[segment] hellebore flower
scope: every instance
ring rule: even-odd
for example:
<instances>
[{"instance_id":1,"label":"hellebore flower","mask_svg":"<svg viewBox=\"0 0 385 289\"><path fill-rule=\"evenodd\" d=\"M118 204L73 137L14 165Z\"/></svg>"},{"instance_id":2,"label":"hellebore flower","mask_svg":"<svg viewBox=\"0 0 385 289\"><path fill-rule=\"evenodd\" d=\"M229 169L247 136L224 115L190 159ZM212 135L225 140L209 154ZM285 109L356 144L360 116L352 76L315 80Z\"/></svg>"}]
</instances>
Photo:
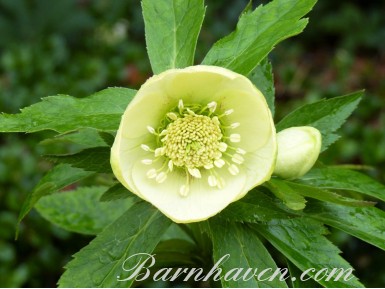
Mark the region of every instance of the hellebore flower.
<instances>
[{"instance_id":1,"label":"hellebore flower","mask_svg":"<svg viewBox=\"0 0 385 289\"><path fill-rule=\"evenodd\" d=\"M275 127L268 107L263 95L246 77L220 67L199 65L180 69L171 69L150 78L138 91L134 99L128 106L122 118L111 152L111 165L117 179L128 189L143 199L151 203L172 220L179 223L186 223L204 220L218 213L232 202L241 198L252 188L270 179L276 159L277 149Z\"/></svg>"},{"instance_id":2,"label":"hellebore flower","mask_svg":"<svg viewBox=\"0 0 385 289\"><path fill-rule=\"evenodd\" d=\"M312 168L319 156L322 142L320 132L315 128L308 126L301 127L292 127L281 131L277 133L278 153L276 165L273 174L285 179L293 179L298 178L304 175Z\"/></svg>"}]
</instances>

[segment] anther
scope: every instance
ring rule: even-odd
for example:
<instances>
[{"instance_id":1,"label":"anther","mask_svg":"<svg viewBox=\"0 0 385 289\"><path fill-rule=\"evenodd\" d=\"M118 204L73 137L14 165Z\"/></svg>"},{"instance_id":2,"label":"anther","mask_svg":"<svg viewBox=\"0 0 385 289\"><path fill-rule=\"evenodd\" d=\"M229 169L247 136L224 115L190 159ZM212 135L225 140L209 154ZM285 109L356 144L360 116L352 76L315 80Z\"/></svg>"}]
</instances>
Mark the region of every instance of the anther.
<instances>
[{"instance_id":1,"label":"anther","mask_svg":"<svg viewBox=\"0 0 385 289\"><path fill-rule=\"evenodd\" d=\"M232 114L234 111L234 109L228 109L230 110L226 110L224 113L224 115L227 115L225 116Z\"/></svg>"},{"instance_id":2,"label":"anther","mask_svg":"<svg viewBox=\"0 0 385 289\"><path fill-rule=\"evenodd\" d=\"M147 126L147 130L152 134L156 134L155 129L152 127L151 126Z\"/></svg>"},{"instance_id":3,"label":"anther","mask_svg":"<svg viewBox=\"0 0 385 289\"><path fill-rule=\"evenodd\" d=\"M151 165L153 162L153 160L149 159L143 159L141 162L146 165Z\"/></svg>"},{"instance_id":4,"label":"anther","mask_svg":"<svg viewBox=\"0 0 385 289\"><path fill-rule=\"evenodd\" d=\"M157 157L164 155L166 150L165 147L161 147L156 149L155 150L154 154L156 158Z\"/></svg>"},{"instance_id":5,"label":"anther","mask_svg":"<svg viewBox=\"0 0 385 289\"><path fill-rule=\"evenodd\" d=\"M214 165L219 168L221 168L225 165L225 161L222 159L218 159L214 161Z\"/></svg>"},{"instance_id":6,"label":"anther","mask_svg":"<svg viewBox=\"0 0 385 289\"><path fill-rule=\"evenodd\" d=\"M218 148L221 152L225 152L227 149L228 145L226 143L222 142L220 144L219 142Z\"/></svg>"},{"instance_id":7,"label":"anther","mask_svg":"<svg viewBox=\"0 0 385 289\"><path fill-rule=\"evenodd\" d=\"M217 107L217 103L214 101L213 101L207 104L207 106L208 108L211 113L215 112L215 111Z\"/></svg>"},{"instance_id":8,"label":"anther","mask_svg":"<svg viewBox=\"0 0 385 289\"><path fill-rule=\"evenodd\" d=\"M156 169L150 169L146 174L147 177L151 179L156 178L157 174L157 173Z\"/></svg>"},{"instance_id":9,"label":"anther","mask_svg":"<svg viewBox=\"0 0 385 289\"><path fill-rule=\"evenodd\" d=\"M179 193L182 197L186 197L188 195L189 191L189 187L186 185L182 185L180 188Z\"/></svg>"},{"instance_id":10,"label":"anther","mask_svg":"<svg viewBox=\"0 0 385 289\"><path fill-rule=\"evenodd\" d=\"M145 151L151 151L150 147L144 144L141 144L141 148Z\"/></svg>"},{"instance_id":11,"label":"anther","mask_svg":"<svg viewBox=\"0 0 385 289\"><path fill-rule=\"evenodd\" d=\"M217 186L219 189L223 189L225 186L225 182L223 178L219 177L218 179L217 177Z\"/></svg>"},{"instance_id":12,"label":"anther","mask_svg":"<svg viewBox=\"0 0 385 289\"><path fill-rule=\"evenodd\" d=\"M167 112L167 117L172 120L174 121L178 119L177 113L176 115L174 112L169 112L168 114Z\"/></svg>"},{"instance_id":13,"label":"anther","mask_svg":"<svg viewBox=\"0 0 385 289\"><path fill-rule=\"evenodd\" d=\"M163 131L159 134L159 136L163 136L167 135L167 130L163 129L165 130L161 130Z\"/></svg>"},{"instance_id":14,"label":"anther","mask_svg":"<svg viewBox=\"0 0 385 289\"><path fill-rule=\"evenodd\" d=\"M232 123L230 126L230 128L234 129L240 126L240 123L238 122L234 122L236 123Z\"/></svg>"},{"instance_id":15,"label":"anther","mask_svg":"<svg viewBox=\"0 0 385 289\"><path fill-rule=\"evenodd\" d=\"M228 171L233 175L235 176L236 175L239 173L239 168L234 164L233 164L228 167Z\"/></svg>"},{"instance_id":16,"label":"anther","mask_svg":"<svg viewBox=\"0 0 385 289\"><path fill-rule=\"evenodd\" d=\"M173 166L174 164L172 160L169 160L168 165L169 170L172 171L173 171Z\"/></svg>"},{"instance_id":17,"label":"anther","mask_svg":"<svg viewBox=\"0 0 385 289\"><path fill-rule=\"evenodd\" d=\"M229 138L230 140L230 142L236 143L240 142L241 138L240 134L231 134Z\"/></svg>"},{"instance_id":18,"label":"anther","mask_svg":"<svg viewBox=\"0 0 385 289\"><path fill-rule=\"evenodd\" d=\"M163 183L167 178L167 174L164 172L160 172L156 177L156 182L161 183Z\"/></svg>"},{"instance_id":19,"label":"anther","mask_svg":"<svg viewBox=\"0 0 385 289\"><path fill-rule=\"evenodd\" d=\"M199 170L200 169L194 168L188 168L188 173L189 171L190 175L196 178L201 178L201 174Z\"/></svg>"},{"instance_id":20,"label":"anther","mask_svg":"<svg viewBox=\"0 0 385 289\"><path fill-rule=\"evenodd\" d=\"M234 163L241 164L244 162L244 158L239 154L235 154L232 156L232 160Z\"/></svg>"},{"instance_id":21,"label":"anther","mask_svg":"<svg viewBox=\"0 0 385 289\"><path fill-rule=\"evenodd\" d=\"M208 163L210 164L205 164L204 167L205 169L209 170L213 168L214 167L213 163Z\"/></svg>"},{"instance_id":22,"label":"anther","mask_svg":"<svg viewBox=\"0 0 385 289\"><path fill-rule=\"evenodd\" d=\"M178 108L180 112L183 111L184 107L183 101L184 100L180 99L178 104Z\"/></svg>"},{"instance_id":23,"label":"anther","mask_svg":"<svg viewBox=\"0 0 385 289\"><path fill-rule=\"evenodd\" d=\"M236 151L238 153L244 155L246 154L246 151L240 148L237 148Z\"/></svg>"},{"instance_id":24,"label":"anther","mask_svg":"<svg viewBox=\"0 0 385 289\"><path fill-rule=\"evenodd\" d=\"M217 183L217 179L214 175L210 175L208 178L208 182L209 186L214 187L216 187L218 182Z\"/></svg>"}]
</instances>

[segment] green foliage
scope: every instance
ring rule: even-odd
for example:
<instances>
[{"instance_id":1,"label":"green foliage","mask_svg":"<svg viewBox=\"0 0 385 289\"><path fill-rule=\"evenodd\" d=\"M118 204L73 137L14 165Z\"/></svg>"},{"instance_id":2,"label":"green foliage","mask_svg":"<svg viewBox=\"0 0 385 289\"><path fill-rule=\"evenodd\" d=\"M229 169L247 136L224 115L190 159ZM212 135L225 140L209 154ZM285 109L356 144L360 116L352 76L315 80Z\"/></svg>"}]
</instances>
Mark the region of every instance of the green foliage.
<instances>
[{"instance_id":1,"label":"green foliage","mask_svg":"<svg viewBox=\"0 0 385 289\"><path fill-rule=\"evenodd\" d=\"M129 198L136 198L136 195L133 194L126 189L122 184L119 183L114 185L107 190L101 195L100 200L102 202L114 201L115 200Z\"/></svg>"},{"instance_id":2,"label":"green foliage","mask_svg":"<svg viewBox=\"0 0 385 289\"><path fill-rule=\"evenodd\" d=\"M349 115L354 111L360 101L363 94L363 91L358 92L343 96L317 102L300 107L288 115L279 122L276 127L278 131L295 126L312 126L320 130L322 137L322 151L326 149L331 144L339 138L334 133L346 120Z\"/></svg>"},{"instance_id":3,"label":"green foliage","mask_svg":"<svg viewBox=\"0 0 385 289\"><path fill-rule=\"evenodd\" d=\"M94 148L89 148L82 151L74 154L64 155L49 155L45 157L51 160L60 163L66 163L76 168L85 169L83 170L88 171L102 173L112 173L112 171L109 159L110 155L110 147L96 147Z\"/></svg>"},{"instance_id":4,"label":"green foliage","mask_svg":"<svg viewBox=\"0 0 385 289\"><path fill-rule=\"evenodd\" d=\"M107 187L100 186L98 187L82 187L76 190L72 191L56 193L42 198L36 203L35 207L40 214L46 219L52 223L66 230L83 234L88 234L95 235L99 233L106 227L113 222L129 208L133 204L132 199L105 203L99 202L100 196L106 191Z\"/></svg>"},{"instance_id":5,"label":"green foliage","mask_svg":"<svg viewBox=\"0 0 385 289\"><path fill-rule=\"evenodd\" d=\"M278 220L269 222L266 224L258 224L253 227L259 232L275 247L301 270L304 271L310 268L314 268L319 271L324 268L328 268L329 272L335 268L349 269L351 267L343 258L339 256L340 250L330 242L327 238L323 236L326 232L322 224L308 218L293 218L295 219ZM363 286L355 277L348 281L341 279L337 281L323 279L315 281L326 287L361 287ZM308 276L314 276L314 272L309 272Z\"/></svg>"},{"instance_id":6,"label":"green foliage","mask_svg":"<svg viewBox=\"0 0 385 289\"><path fill-rule=\"evenodd\" d=\"M313 169L306 175L300 180L306 183L322 188L332 189L339 190L346 190L356 192L370 196L376 198L380 200L385 201L385 186L382 184L363 174L355 171L345 169L337 168L325 167L327 168L317 168Z\"/></svg>"},{"instance_id":7,"label":"green foliage","mask_svg":"<svg viewBox=\"0 0 385 289\"><path fill-rule=\"evenodd\" d=\"M308 23L307 19L300 19L312 9L316 2L315 0L294 0L289 2L282 0L275 0L264 6L259 7L250 13L244 13L240 18L235 32L218 41L207 54L203 62L205 64L220 66L224 67L244 75L251 73L263 58L264 59L277 43L289 37L301 33Z\"/></svg>"},{"instance_id":8,"label":"green foliage","mask_svg":"<svg viewBox=\"0 0 385 289\"><path fill-rule=\"evenodd\" d=\"M103 130L116 130L119 124L121 116L129 102L135 94L134 90L123 88L110 88L83 99L79 99L68 96L61 95L44 98L42 102L36 104L22 110L20 114L13 115L5 114L0 115L0 120L1 124L0 131L5 132L35 132L43 130L53 130L61 133L82 128L93 128Z\"/></svg>"},{"instance_id":9,"label":"green foliage","mask_svg":"<svg viewBox=\"0 0 385 289\"><path fill-rule=\"evenodd\" d=\"M283 201L285 205L291 209L296 210L301 210L305 207L306 203L305 197L304 199L301 195L301 194L292 188L291 188L289 184L278 179L272 179L264 185L277 197Z\"/></svg>"},{"instance_id":10,"label":"green foliage","mask_svg":"<svg viewBox=\"0 0 385 289\"><path fill-rule=\"evenodd\" d=\"M55 167L44 176L32 191L28 194L26 199L23 204L22 208L19 215L19 222L24 218L33 207L40 198L47 195L54 193L67 186L72 184L93 174L93 172L89 172L82 170L84 169L75 168L67 164L62 164Z\"/></svg>"},{"instance_id":11,"label":"green foliage","mask_svg":"<svg viewBox=\"0 0 385 289\"><path fill-rule=\"evenodd\" d=\"M221 283L224 288L235 288L239 287L248 288L258 288L263 287L268 288L270 287L277 288L287 287L286 283L276 278L271 281L267 280L277 268L277 266L262 242L254 232L244 224L225 222L214 219L209 221L213 244L213 252L214 262L218 262L223 256L229 255L228 259L222 259L220 267L223 269L221 276ZM260 279L266 279L266 281L259 281L256 277L265 269L272 269L265 274L260 276ZM254 269L246 275L246 270L250 268L259 268L253 277ZM241 268L240 272L233 268ZM244 276L246 280L241 277Z\"/></svg>"},{"instance_id":12,"label":"green foliage","mask_svg":"<svg viewBox=\"0 0 385 289\"><path fill-rule=\"evenodd\" d=\"M156 74L171 68L181 68L193 65L197 40L202 24L205 12L204 0L174 0L160 1L142 0L143 14L145 25L147 48L153 71Z\"/></svg>"},{"instance_id":13,"label":"green foliage","mask_svg":"<svg viewBox=\"0 0 385 289\"><path fill-rule=\"evenodd\" d=\"M272 114L274 117L275 109L275 103L274 105L275 97L275 93L274 80L271 62L266 57L259 63L257 67L253 70L249 76L250 79L255 85L262 93L265 97Z\"/></svg>"},{"instance_id":14,"label":"green foliage","mask_svg":"<svg viewBox=\"0 0 385 289\"><path fill-rule=\"evenodd\" d=\"M385 244L384 240L385 236L385 212L374 207L356 208L350 207L323 202L313 201L306 208L305 213L311 217L326 224L339 229L359 238L384 250L385 250Z\"/></svg>"},{"instance_id":15,"label":"green foliage","mask_svg":"<svg viewBox=\"0 0 385 289\"><path fill-rule=\"evenodd\" d=\"M163 234L172 222L149 204L150 203L141 202L133 205L118 219L95 238L90 244L74 255L74 259L66 265L66 270L59 281L59 287L115 287L124 288L128 287L133 283L133 279L122 282L117 281L117 274L120 274L119 279L123 280L129 276L128 274L123 272L122 266L127 269L132 268L140 261L141 257L132 258L126 261L130 256L139 253L147 253L151 254L157 244L160 240Z\"/></svg>"}]
</instances>

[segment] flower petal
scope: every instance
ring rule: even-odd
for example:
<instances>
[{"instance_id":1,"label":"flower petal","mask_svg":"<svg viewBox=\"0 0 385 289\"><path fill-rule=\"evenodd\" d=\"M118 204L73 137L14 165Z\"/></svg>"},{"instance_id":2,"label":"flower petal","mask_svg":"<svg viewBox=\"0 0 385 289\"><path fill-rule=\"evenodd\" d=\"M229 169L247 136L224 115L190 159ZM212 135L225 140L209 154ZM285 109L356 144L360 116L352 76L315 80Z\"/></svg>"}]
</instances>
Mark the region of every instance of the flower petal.
<instances>
[{"instance_id":1,"label":"flower petal","mask_svg":"<svg viewBox=\"0 0 385 289\"><path fill-rule=\"evenodd\" d=\"M246 174L239 174L235 177L233 176L224 169L220 171L221 178L225 179L226 183L223 189L215 188L210 187L208 181L209 172L202 170L202 178L198 179L192 177L188 195L184 197L180 195L179 190L186 182L186 177L185 172L181 170L171 172L165 181L160 184L149 179L145 175L147 167L139 162L134 165L132 177L135 183L136 188L140 191L142 196L175 222L180 223L186 223L204 220L220 212L236 198L244 186L246 179Z\"/></svg>"}]
</instances>

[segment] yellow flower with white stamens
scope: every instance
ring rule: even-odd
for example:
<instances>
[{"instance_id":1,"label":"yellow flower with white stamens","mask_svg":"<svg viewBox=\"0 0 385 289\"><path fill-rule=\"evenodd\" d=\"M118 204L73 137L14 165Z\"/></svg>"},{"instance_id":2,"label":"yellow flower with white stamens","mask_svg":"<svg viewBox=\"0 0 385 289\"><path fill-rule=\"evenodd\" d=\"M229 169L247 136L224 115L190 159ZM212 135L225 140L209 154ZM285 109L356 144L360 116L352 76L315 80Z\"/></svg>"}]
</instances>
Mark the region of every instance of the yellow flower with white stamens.
<instances>
[{"instance_id":1,"label":"yellow flower with white stamens","mask_svg":"<svg viewBox=\"0 0 385 289\"><path fill-rule=\"evenodd\" d=\"M232 202L241 198L252 188L270 179L274 168L277 150L275 127L268 107L263 95L246 77L220 67L199 65L181 69L171 69L149 79L139 90L133 101L129 104L122 118L111 153L111 164L115 175L125 187L143 199L151 203L175 222L186 223L204 220L218 213Z\"/></svg>"}]
</instances>

